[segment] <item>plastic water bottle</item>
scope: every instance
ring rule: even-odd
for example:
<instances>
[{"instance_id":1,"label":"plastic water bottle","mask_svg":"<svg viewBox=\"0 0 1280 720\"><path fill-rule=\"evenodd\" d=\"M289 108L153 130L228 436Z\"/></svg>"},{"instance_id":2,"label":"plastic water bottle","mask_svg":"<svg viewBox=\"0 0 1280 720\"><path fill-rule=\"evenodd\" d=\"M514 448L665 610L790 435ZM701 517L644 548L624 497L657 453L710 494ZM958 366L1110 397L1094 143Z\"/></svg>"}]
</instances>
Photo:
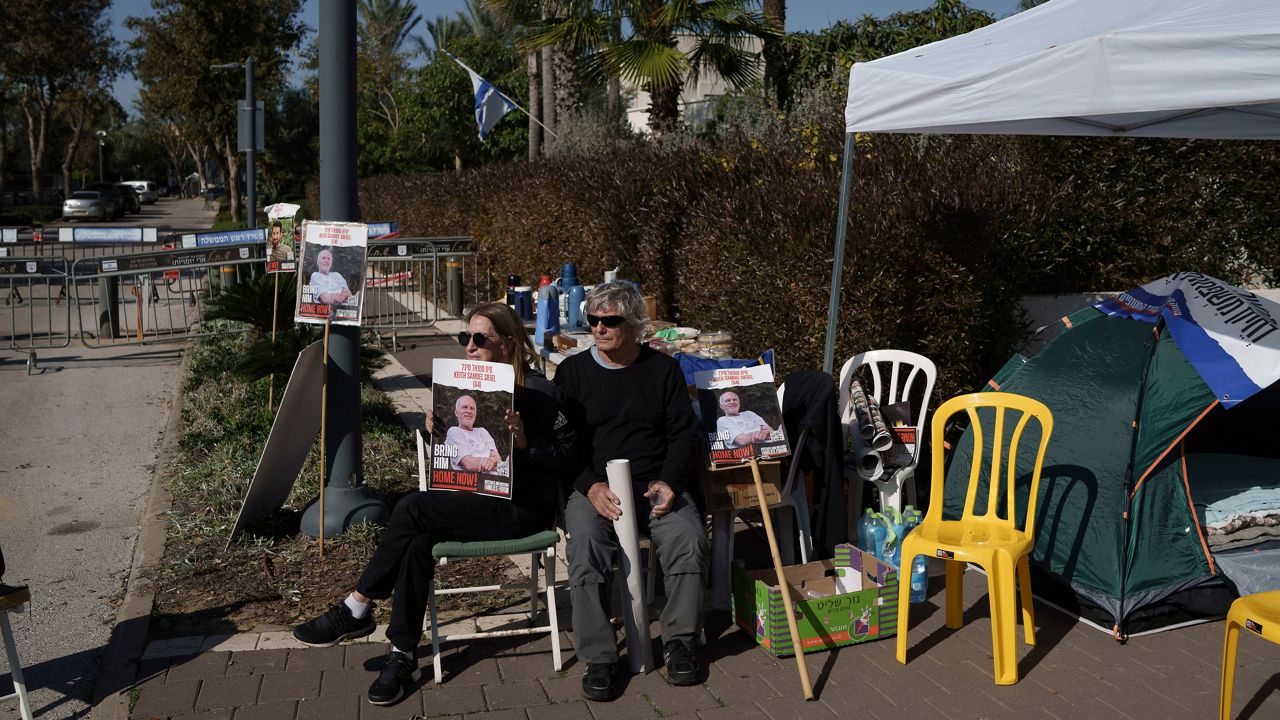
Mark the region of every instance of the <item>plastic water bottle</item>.
<instances>
[{"instance_id":1,"label":"plastic water bottle","mask_svg":"<svg viewBox=\"0 0 1280 720\"><path fill-rule=\"evenodd\" d=\"M860 549L872 553L874 556L877 552L876 548L872 543L871 526L876 522L872 515L872 509L868 506L862 513L857 524L857 544Z\"/></svg>"},{"instance_id":2,"label":"plastic water bottle","mask_svg":"<svg viewBox=\"0 0 1280 720\"><path fill-rule=\"evenodd\" d=\"M924 602L927 598L927 557L924 555L917 555L912 563L910 578L910 603L919 603Z\"/></svg>"}]
</instances>

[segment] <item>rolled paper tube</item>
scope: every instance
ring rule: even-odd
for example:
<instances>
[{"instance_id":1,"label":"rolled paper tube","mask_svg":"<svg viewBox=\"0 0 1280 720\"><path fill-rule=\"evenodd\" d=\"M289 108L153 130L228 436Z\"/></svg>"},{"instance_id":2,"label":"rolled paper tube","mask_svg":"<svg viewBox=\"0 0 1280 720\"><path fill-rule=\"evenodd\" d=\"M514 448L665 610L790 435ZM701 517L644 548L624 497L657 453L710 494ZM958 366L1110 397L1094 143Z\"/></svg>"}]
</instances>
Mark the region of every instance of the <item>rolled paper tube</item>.
<instances>
[{"instance_id":1,"label":"rolled paper tube","mask_svg":"<svg viewBox=\"0 0 1280 720\"><path fill-rule=\"evenodd\" d=\"M867 395L859 380L855 377L851 380L850 391L850 399L853 405L858 423L859 432L866 440L870 441L870 446L877 451L883 452L889 450L892 446L892 436L877 403L871 401Z\"/></svg>"},{"instance_id":2,"label":"rolled paper tube","mask_svg":"<svg viewBox=\"0 0 1280 720\"><path fill-rule=\"evenodd\" d=\"M856 471L860 477L866 480L872 480L879 477L883 472L883 463L880 454L870 446L867 440L858 433L851 433L850 449Z\"/></svg>"},{"instance_id":3,"label":"rolled paper tube","mask_svg":"<svg viewBox=\"0 0 1280 720\"><path fill-rule=\"evenodd\" d=\"M607 462L606 471L610 489L620 500L621 517L613 522L621 552L621 565L626 581L623 587L623 598L628 661L632 673L645 673L654 668L654 663L649 626L649 616L647 607L637 525L637 517L629 461L625 459L615 459Z\"/></svg>"}]
</instances>

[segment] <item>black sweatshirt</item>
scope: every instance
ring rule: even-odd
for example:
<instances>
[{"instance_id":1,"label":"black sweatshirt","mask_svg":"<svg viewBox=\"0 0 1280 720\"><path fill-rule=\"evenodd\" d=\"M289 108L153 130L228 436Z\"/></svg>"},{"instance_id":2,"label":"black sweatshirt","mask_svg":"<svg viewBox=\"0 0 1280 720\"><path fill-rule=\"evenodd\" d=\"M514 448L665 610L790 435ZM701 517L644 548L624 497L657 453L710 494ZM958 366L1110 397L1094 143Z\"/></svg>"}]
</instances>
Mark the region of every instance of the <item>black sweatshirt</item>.
<instances>
[{"instance_id":1,"label":"black sweatshirt","mask_svg":"<svg viewBox=\"0 0 1280 720\"><path fill-rule=\"evenodd\" d=\"M605 466L610 459L629 459L633 482L644 483L660 480L669 485L678 497L688 485L699 444L691 401L682 371L675 360L643 345L636 360L624 367L613 369L601 367L589 350L568 358L557 369L555 380L562 390L565 412L576 434L581 469L573 486L585 496L593 483L607 481Z\"/></svg>"},{"instance_id":2,"label":"black sweatshirt","mask_svg":"<svg viewBox=\"0 0 1280 720\"><path fill-rule=\"evenodd\" d=\"M515 473L512 502L548 519L554 514L559 502L559 486L565 474L573 471L575 444L571 428L562 412L559 389L541 373L530 368L525 368L523 385L515 388L514 407L520 413L525 429L527 449L514 449L514 464Z\"/></svg>"}]
</instances>

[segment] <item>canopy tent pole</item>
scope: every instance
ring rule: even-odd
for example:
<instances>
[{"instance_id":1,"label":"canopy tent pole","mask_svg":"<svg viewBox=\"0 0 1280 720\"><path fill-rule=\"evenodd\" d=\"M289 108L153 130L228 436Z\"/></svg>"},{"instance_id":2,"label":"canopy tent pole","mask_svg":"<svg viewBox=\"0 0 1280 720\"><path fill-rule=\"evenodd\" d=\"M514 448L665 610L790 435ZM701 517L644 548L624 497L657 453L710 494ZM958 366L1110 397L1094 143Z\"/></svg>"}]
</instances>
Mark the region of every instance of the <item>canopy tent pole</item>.
<instances>
[{"instance_id":1,"label":"canopy tent pole","mask_svg":"<svg viewBox=\"0 0 1280 720\"><path fill-rule=\"evenodd\" d=\"M840 298L848 213L849 196L851 188L854 145L854 133L846 132L842 169L838 215L832 274L832 282L829 298L828 318L823 368L824 372L832 373L834 368L834 355L836 339L838 313Z\"/></svg>"}]
</instances>

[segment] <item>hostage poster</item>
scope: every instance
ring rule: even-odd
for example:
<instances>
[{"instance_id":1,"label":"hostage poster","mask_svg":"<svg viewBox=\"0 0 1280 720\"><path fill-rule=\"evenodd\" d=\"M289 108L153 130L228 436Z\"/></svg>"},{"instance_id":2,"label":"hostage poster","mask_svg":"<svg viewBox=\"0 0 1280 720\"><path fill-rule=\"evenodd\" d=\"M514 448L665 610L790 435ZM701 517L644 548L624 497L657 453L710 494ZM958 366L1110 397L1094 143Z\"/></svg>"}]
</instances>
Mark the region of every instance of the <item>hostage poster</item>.
<instances>
[{"instance_id":1,"label":"hostage poster","mask_svg":"<svg viewBox=\"0 0 1280 720\"><path fill-rule=\"evenodd\" d=\"M295 272L297 268L295 248L299 245L300 228L297 223L297 213L300 208L297 204L278 203L265 207L268 220L267 247L267 273Z\"/></svg>"},{"instance_id":2,"label":"hostage poster","mask_svg":"<svg viewBox=\"0 0 1280 720\"><path fill-rule=\"evenodd\" d=\"M776 459L789 455L789 451L782 423L782 414L773 380L772 368L767 365L739 368L726 368L697 372L694 376L703 428L707 441L710 460L713 465L741 464L755 458L759 460Z\"/></svg>"},{"instance_id":3,"label":"hostage poster","mask_svg":"<svg viewBox=\"0 0 1280 720\"><path fill-rule=\"evenodd\" d=\"M512 438L505 420L506 412L513 408L514 370L509 364L438 358L433 361L432 409L435 419L431 441L430 489L469 492L509 499L512 495Z\"/></svg>"},{"instance_id":4,"label":"hostage poster","mask_svg":"<svg viewBox=\"0 0 1280 720\"><path fill-rule=\"evenodd\" d=\"M323 324L328 319L334 324L359 326L361 322L367 246L367 226L359 223L317 222L303 222L301 252L298 262L297 300L295 310L295 322Z\"/></svg>"}]
</instances>

